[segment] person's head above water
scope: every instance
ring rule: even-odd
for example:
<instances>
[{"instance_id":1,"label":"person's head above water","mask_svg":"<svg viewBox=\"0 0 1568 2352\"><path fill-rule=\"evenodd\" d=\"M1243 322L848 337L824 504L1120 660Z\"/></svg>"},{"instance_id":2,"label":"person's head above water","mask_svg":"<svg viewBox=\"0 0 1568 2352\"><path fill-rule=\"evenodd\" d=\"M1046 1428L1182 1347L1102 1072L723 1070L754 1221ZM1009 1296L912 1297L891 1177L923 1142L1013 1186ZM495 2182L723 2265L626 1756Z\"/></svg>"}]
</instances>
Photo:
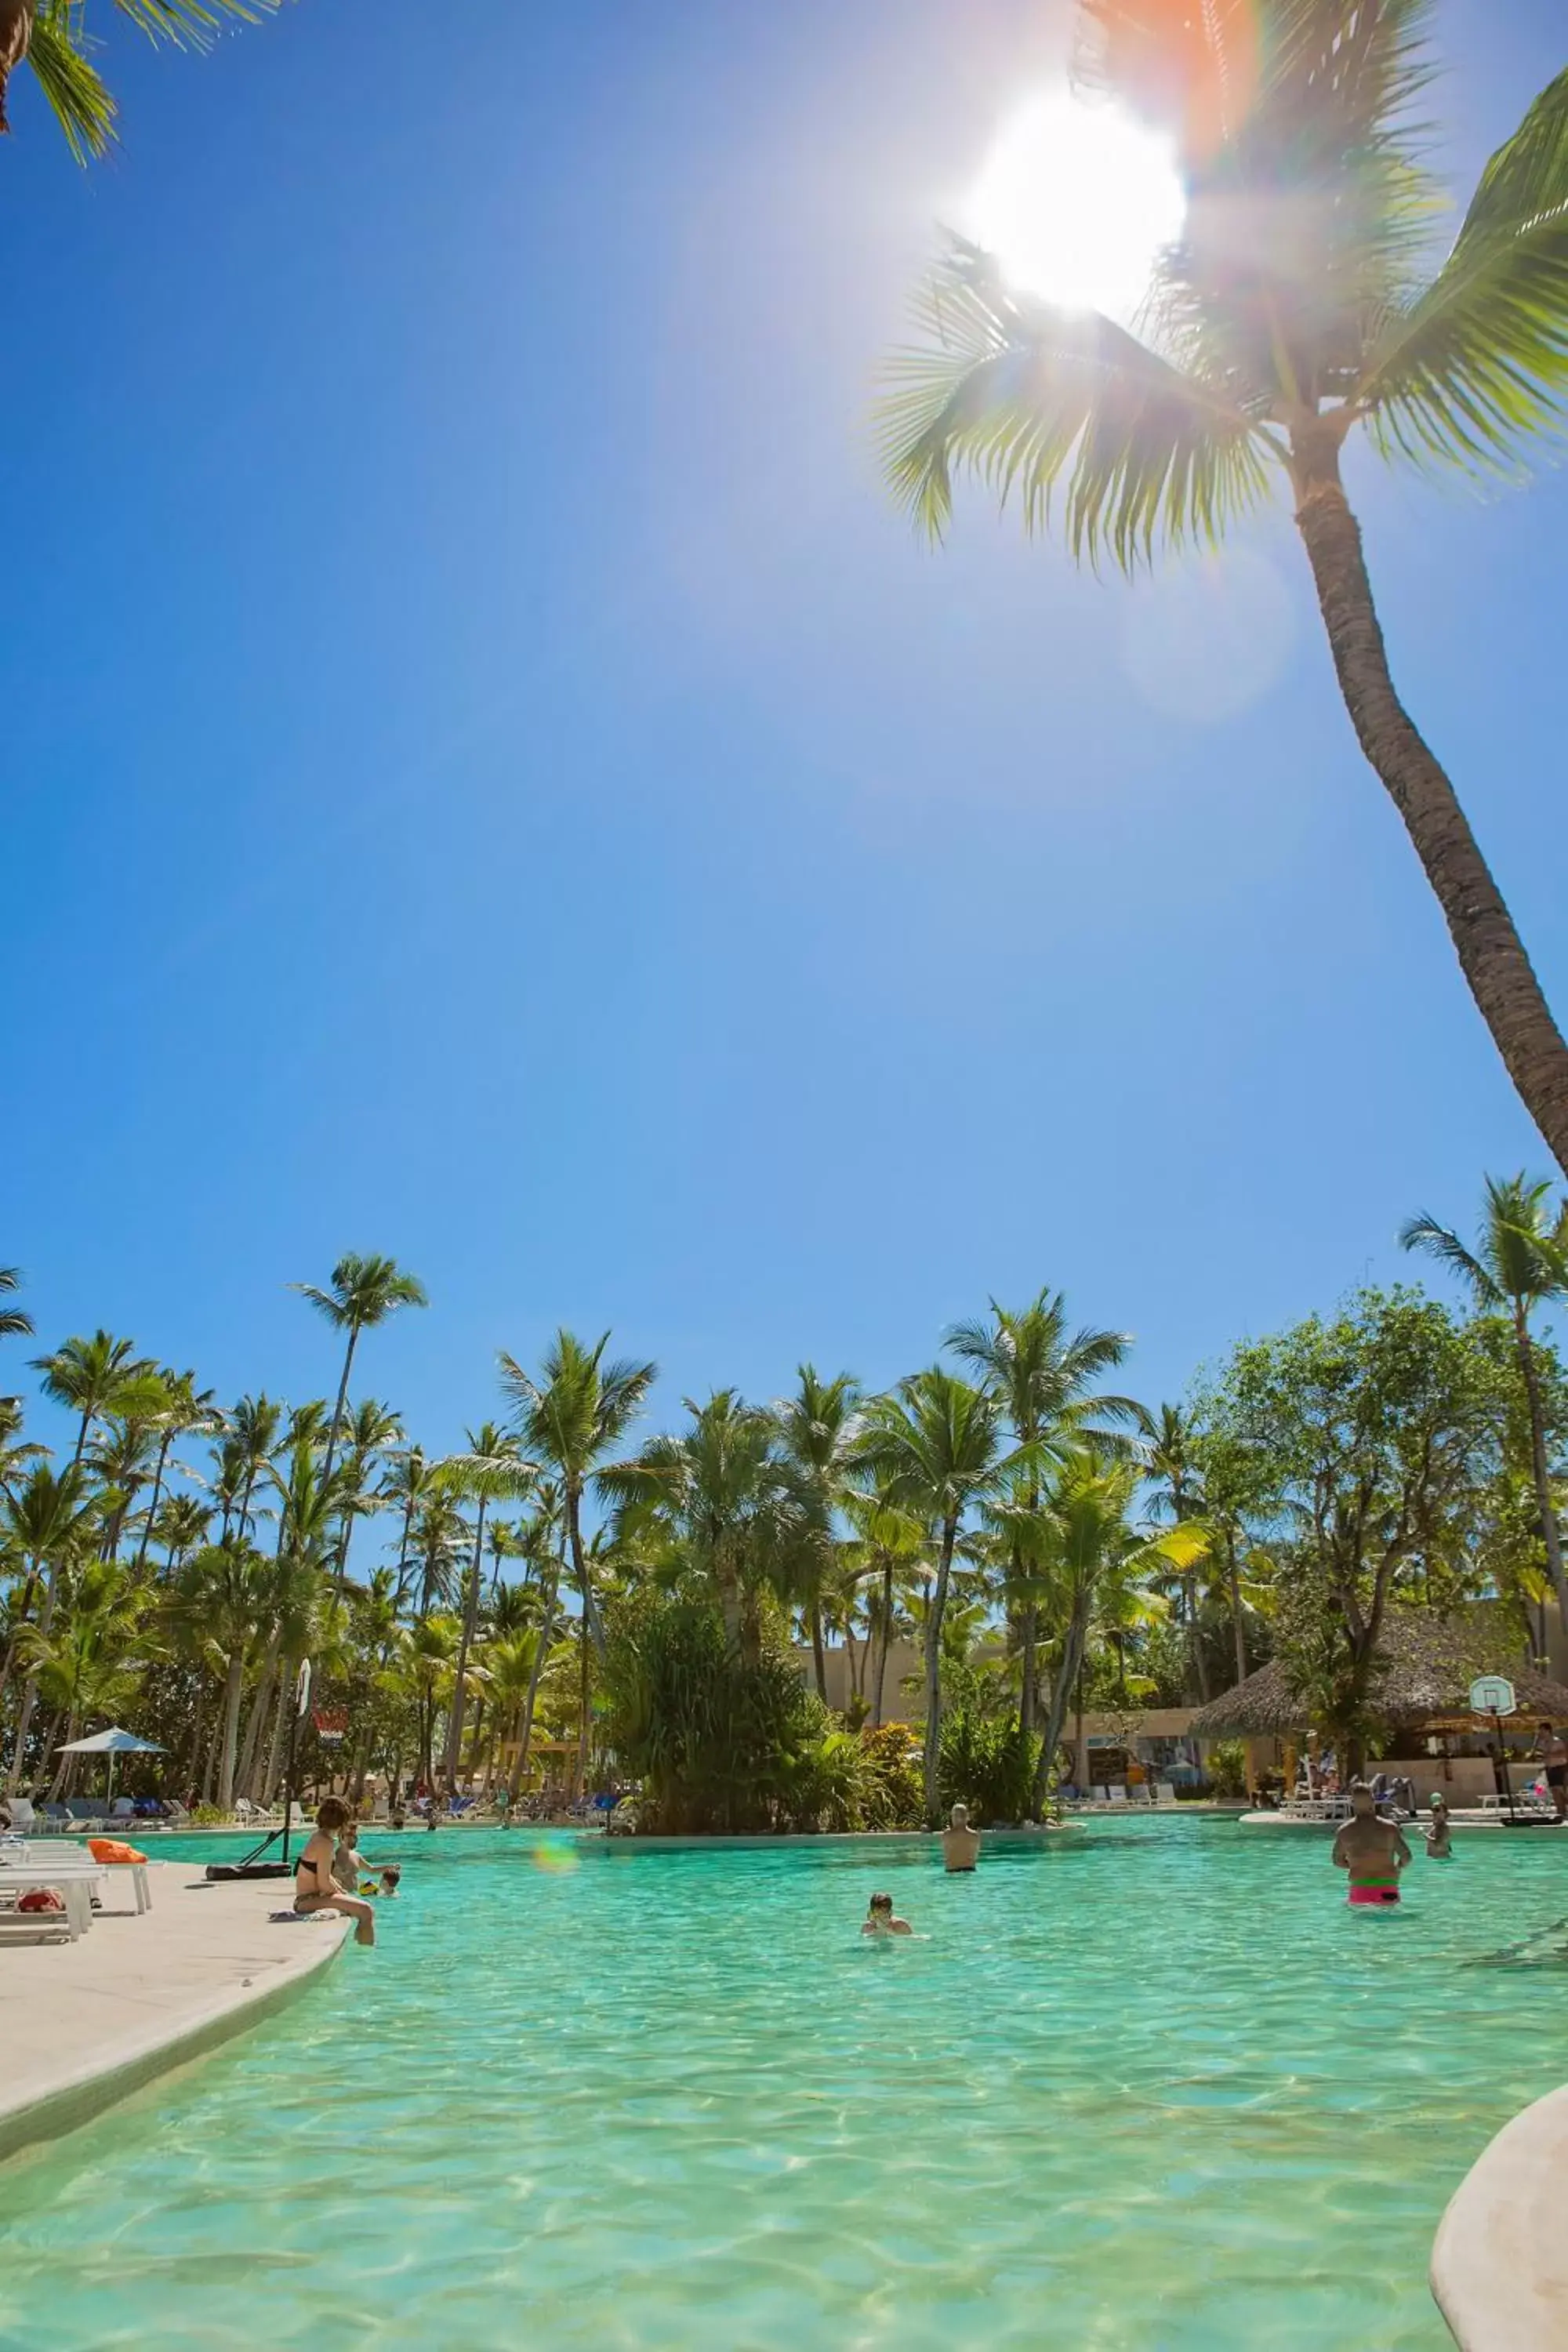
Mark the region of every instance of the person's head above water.
<instances>
[{"instance_id":1,"label":"person's head above water","mask_svg":"<svg viewBox=\"0 0 1568 2352\"><path fill-rule=\"evenodd\" d=\"M963 1830L968 1827L968 1806L962 1802L954 1802L951 1811L951 1824L954 1829Z\"/></svg>"},{"instance_id":2,"label":"person's head above water","mask_svg":"<svg viewBox=\"0 0 1568 2352\"><path fill-rule=\"evenodd\" d=\"M1358 1780L1352 1782L1349 1791L1352 1811L1358 1816L1363 1818L1373 1814L1375 1809L1373 1795L1370 1785L1363 1780Z\"/></svg>"},{"instance_id":3,"label":"person's head above water","mask_svg":"<svg viewBox=\"0 0 1568 2352\"><path fill-rule=\"evenodd\" d=\"M868 1908L868 1917L883 1916L892 1917L893 1905L891 1895L885 1893L874 1893L870 1898Z\"/></svg>"},{"instance_id":4,"label":"person's head above water","mask_svg":"<svg viewBox=\"0 0 1568 2352\"><path fill-rule=\"evenodd\" d=\"M1435 1813L1447 1811L1447 1799L1441 1790L1431 1792L1429 1799L1429 1808Z\"/></svg>"},{"instance_id":5,"label":"person's head above water","mask_svg":"<svg viewBox=\"0 0 1568 2352\"><path fill-rule=\"evenodd\" d=\"M340 1799L329 1797L322 1801L316 1816L317 1825L320 1829L330 1833L342 1831L351 1821L349 1807Z\"/></svg>"}]
</instances>

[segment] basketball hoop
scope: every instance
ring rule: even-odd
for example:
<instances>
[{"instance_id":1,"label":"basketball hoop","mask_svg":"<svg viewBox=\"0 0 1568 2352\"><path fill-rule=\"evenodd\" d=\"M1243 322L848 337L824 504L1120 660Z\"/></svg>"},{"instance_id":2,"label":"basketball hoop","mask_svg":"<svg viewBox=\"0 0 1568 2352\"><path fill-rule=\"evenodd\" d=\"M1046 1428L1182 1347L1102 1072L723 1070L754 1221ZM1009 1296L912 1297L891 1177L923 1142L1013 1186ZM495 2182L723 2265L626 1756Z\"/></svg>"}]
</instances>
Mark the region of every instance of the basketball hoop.
<instances>
[{"instance_id":1,"label":"basketball hoop","mask_svg":"<svg viewBox=\"0 0 1568 2352\"><path fill-rule=\"evenodd\" d=\"M334 1746L341 1743L346 1731L348 1718L346 1710L322 1709L312 1710L312 1719L318 1738L324 1745Z\"/></svg>"}]
</instances>

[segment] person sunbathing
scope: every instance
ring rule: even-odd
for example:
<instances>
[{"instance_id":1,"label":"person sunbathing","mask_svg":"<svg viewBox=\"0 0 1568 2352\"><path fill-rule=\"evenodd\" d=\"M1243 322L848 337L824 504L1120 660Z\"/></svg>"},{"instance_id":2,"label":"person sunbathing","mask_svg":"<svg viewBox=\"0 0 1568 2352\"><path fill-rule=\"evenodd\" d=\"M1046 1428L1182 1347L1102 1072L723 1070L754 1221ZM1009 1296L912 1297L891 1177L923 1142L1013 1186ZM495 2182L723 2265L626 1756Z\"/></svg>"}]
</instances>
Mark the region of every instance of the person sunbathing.
<instances>
[{"instance_id":1,"label":"person sunbathing","mask_svg":"<svg viewBox=\"0 0 1568 2352\"><path fill-rule=\"evenodd\" d=\"M913 1935L912 1926L907 1920L895 1915L891 1895L877 1892L870 1899L867 1918L863 1923L861 1932L863 1936Z\"/></svg>"},{"instance_id":2,"label":"person sunbathing","mask_svg":"<svg viewBox=\"0 0 1568 2352\"><path fill-rule=\"evenodd\" d=\"M349 1823L349 1809L340 1799L326 1798L317 1811L317 1827L296 1862L294 1912L309 1915L331 1907L355 1923L355 1942L367 1947L374 1944L374 1915L370 1905L360 1896L343 1892L334 1876L335 1839Z\"/></svg>"}]
</instances>

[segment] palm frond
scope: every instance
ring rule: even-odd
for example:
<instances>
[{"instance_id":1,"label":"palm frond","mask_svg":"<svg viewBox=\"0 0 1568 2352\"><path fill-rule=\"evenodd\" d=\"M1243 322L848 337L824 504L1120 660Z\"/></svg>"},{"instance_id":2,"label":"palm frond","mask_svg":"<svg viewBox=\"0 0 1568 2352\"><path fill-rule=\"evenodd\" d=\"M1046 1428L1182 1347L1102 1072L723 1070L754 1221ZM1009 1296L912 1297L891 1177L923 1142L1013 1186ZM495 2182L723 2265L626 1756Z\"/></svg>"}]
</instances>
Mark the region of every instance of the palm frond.
<instances>
[{"instance_id":1,"label":"palm frond","mask_svg":"<svg viewBox=\"0 0 1568 2352\"><path fill-rule=\"evenodd\" d=\"M73 0L53 0L53 5L40 5L33 28L26 59L77 162L83 164L104 155L115 141L116 103L82 45Z\"/></svg>"},{"instance_id":2,"label":"palm frond","mask_svg":"<svg viewBox=\"0 0 1568 2352\"><path fill-rule=\"evenodd\" d=\"M116 7L153 41L161 41L183 47L204 48L211 46L226 20L253 24L276 12L282 0L115 0Z\"/></svg>"},{"instance_id":3,"label":"palm frond","mask_svg":"<svg viewBox=\"0 0 1568 2352\"><path fill-rule=\"evenodd\" d=\"M1067 312L1007 292L989 256L956 238L950 256L917 298L916 313L927 340L893 358L879 435L889 484L928 534L940 539L951 512L955 467L978 476L1005 506L1016 491L1031 531L1048 523L1053 495L1066 478L1066 533L1075 556L1093 563L1107 551L1124 571L1149 558L1156 542L1216 544L1226 526L1259 499L1267 484L1265 447L1256 421L1215 390L1099 313Z\"/></svg>"},{"instance_id":4,"label":"palm frond","mask_svg":"<svg viewBox=\"0 0 1568 2352\"><path fill-rule=\"evenodd\" d=\"M1534 100L1519 129L1489 162L1452 250L1434 281L1406 308L1388 320L1367 355L1351 398L1379 449L1426 463L1516 465L1523 441L1547 425L1562 425L1568 383L1568 75L1566 68Z\"/></svg>"}]
</instances>

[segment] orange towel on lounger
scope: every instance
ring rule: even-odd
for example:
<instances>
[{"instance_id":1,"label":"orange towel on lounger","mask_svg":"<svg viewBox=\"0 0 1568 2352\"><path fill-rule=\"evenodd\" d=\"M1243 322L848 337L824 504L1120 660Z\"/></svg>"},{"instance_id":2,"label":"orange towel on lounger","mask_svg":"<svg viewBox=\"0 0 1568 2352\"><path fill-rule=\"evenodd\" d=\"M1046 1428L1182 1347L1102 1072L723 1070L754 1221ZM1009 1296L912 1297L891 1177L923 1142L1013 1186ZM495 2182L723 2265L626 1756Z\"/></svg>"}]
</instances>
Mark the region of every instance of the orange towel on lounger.
<instances>
[{"instance_id":1,"label":"orange towel on lounger","mask_svg":"<svg viewBox=\"0 0 1568 2352\"><path fill-rule=\"evenodd\" d=\"M89 1848L95 1861L104 1864L144 1864L147 1858L143 1853L121 1841L104 1838L91 1838L88 1841Z\"/></svg>"}]
</instances>

